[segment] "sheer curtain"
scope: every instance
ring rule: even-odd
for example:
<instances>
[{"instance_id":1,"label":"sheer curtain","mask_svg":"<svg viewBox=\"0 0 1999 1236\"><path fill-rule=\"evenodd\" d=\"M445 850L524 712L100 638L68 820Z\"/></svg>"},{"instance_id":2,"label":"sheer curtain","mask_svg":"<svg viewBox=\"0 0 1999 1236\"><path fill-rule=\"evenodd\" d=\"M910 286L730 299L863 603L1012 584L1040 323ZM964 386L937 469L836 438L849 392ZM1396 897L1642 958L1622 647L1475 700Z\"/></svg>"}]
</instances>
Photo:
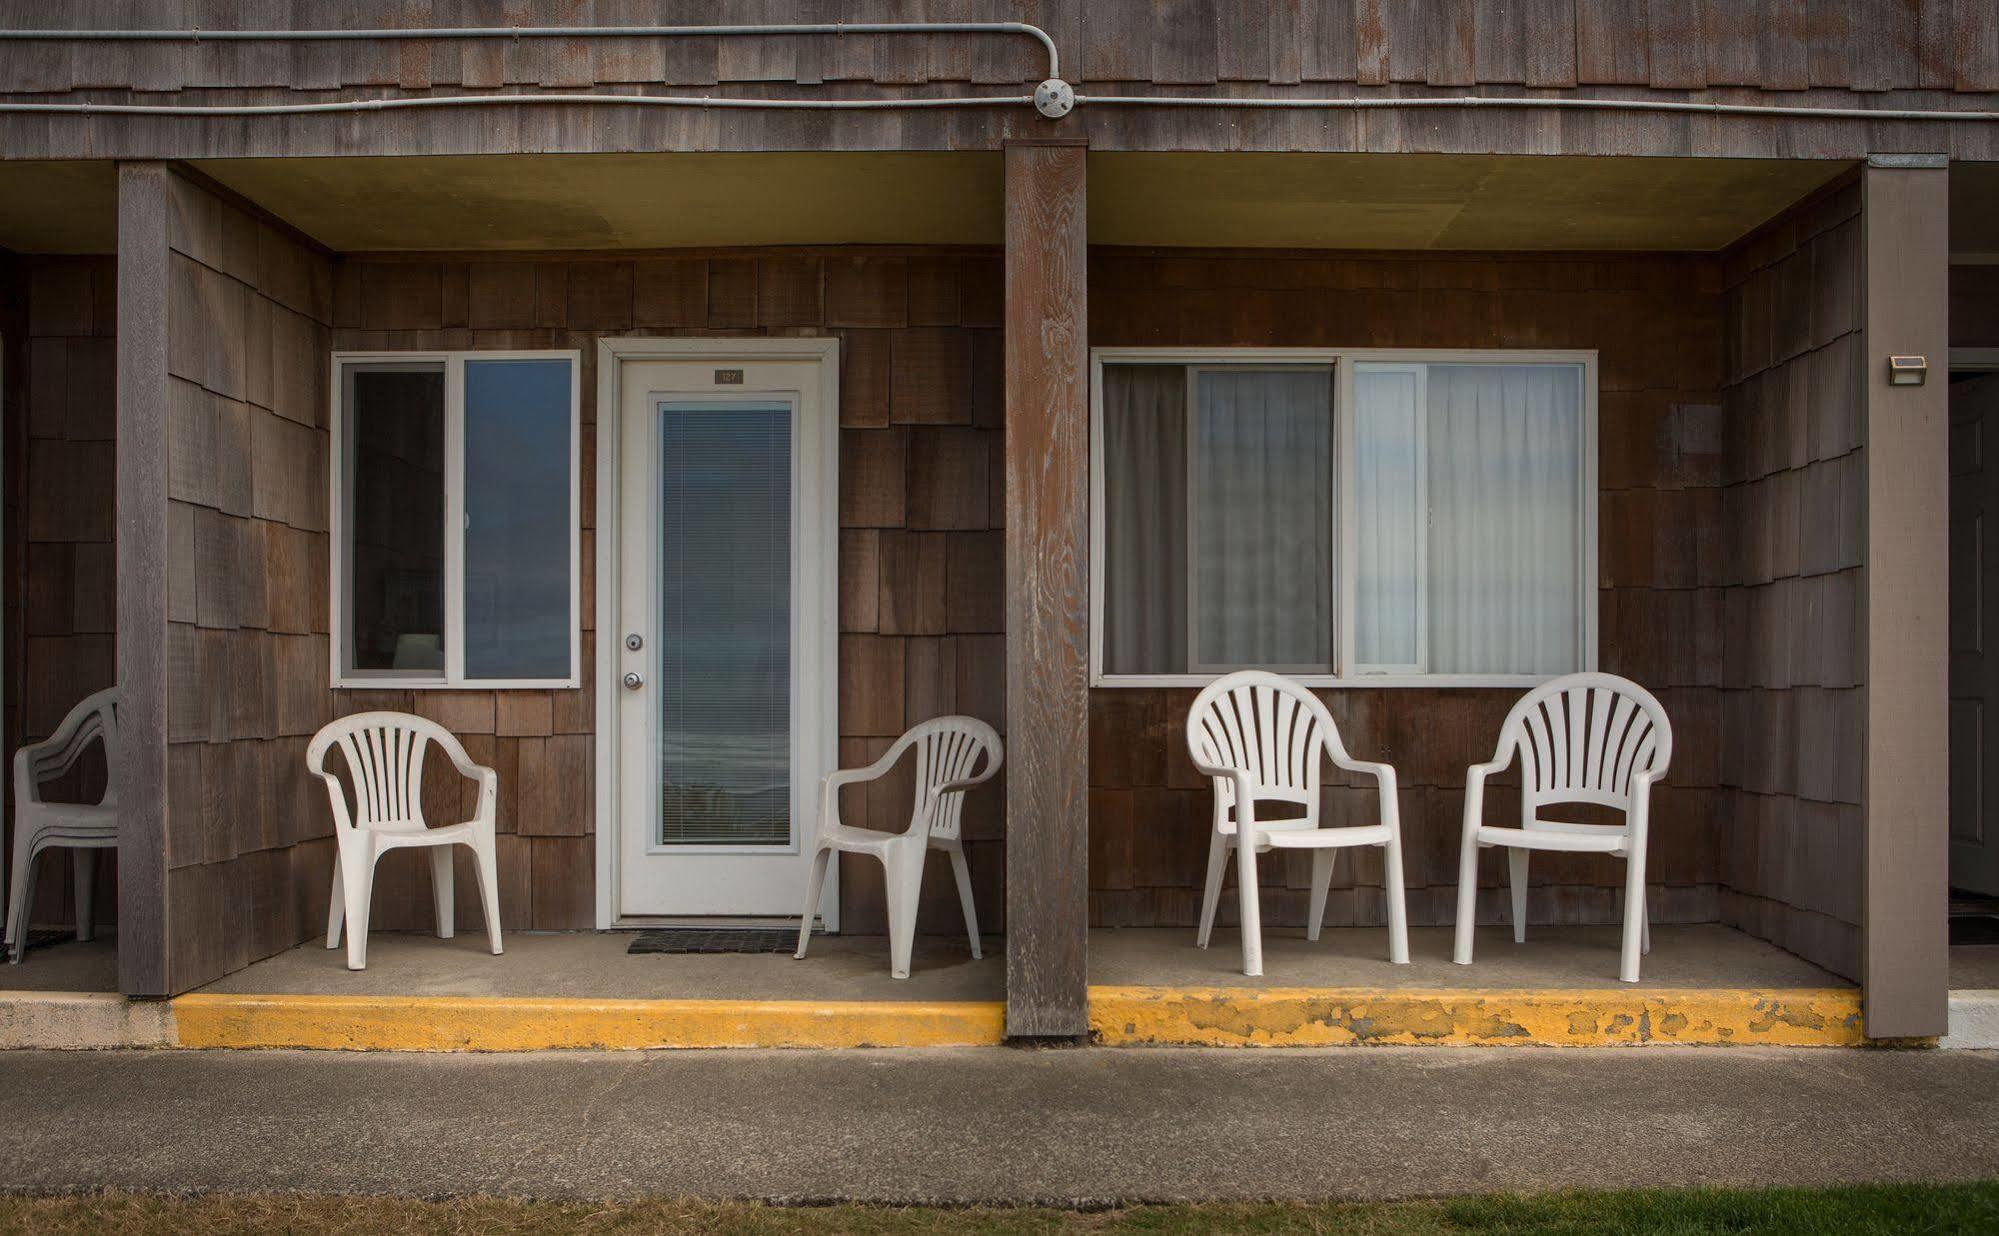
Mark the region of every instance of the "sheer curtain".
<instances>
[{"instance_id":1,"label":"sheer curtain","mask_svg":"<svg viewBox=\"0 0 1999 1236\"><path fill-rule=\"evenodd\" d=\"M1574 670L1580 663L1577 622L1584 583L1579 577L1581 430L1581 373L1575 365L1441 365L1428 366L1426 443L1430 524L1427 581L1430 672L1550 674Z\"/></svg>"},{"instance_id":2,"label":"sheer curtain","mask_svg":"<svg viewBox=\"0 0 1999 1236\"><path fill-rule=\"evenodd\" d=\"M1195 670L1255 667L1329 671L1332 645L1333 484L1331 462L1331 373L1324 370L1209 370L1196 373L1196 406L1191 431L1193 459L1190 510L1196 590L1192 659Z\"/></svg>"},{"instance_id":3,"label":"sheer curtain","mask_svg":"<svg viewBox=\"0 0 1999 1236\"><path fill-rule=\"evenodd\" d=\"M1365 366L1355 370L1353 424L1355 500L1354 622L1356 671L1421 671L1424 660L1421 596L1426 547L1424 476L1424 412L1421 406L1422 366Z\"/></svg>"},{"instance_id":4,"label":"sheer curtain","mask_svg":"<svg viewBox=\"0 0 1999 1236\"><path fill-rule=\"evenodd\" d=\"M1177 365L1117 365L1104 368L1102 418L1105 538L1104 671L1111 674L1183 673L1187 664L1185 568L1186 556L1186 369Z\"/></svg>"}]
</instances>

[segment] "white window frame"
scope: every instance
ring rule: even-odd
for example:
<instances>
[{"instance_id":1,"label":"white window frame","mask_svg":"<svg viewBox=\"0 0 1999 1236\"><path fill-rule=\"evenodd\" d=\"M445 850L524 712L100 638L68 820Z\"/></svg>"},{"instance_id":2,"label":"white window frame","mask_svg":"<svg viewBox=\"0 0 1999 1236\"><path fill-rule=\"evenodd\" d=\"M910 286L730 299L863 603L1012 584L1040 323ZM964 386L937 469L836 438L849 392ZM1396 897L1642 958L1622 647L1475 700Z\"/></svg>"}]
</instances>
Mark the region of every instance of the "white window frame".
<instances>
[{"instance_id":1,"label":"white window frame","mask_svg":"<svg viewBox=\"0 0 1999 1236\"><path fill-rule=\"evenodd\" d=\"M581 585L581 452L580 407L581 352L577 350L340 351L332 355L329 472L330 666L333 686L342 689L442 690L556 689L580 687L582 678ZM464 671L464 535L466 527L464 368L466 361L566 360L570 367L569 420L570 436L569 533L571 570L569 592L570 667L567 676L552 678L467 678ZM348 461L345 455L345 371L349 366L442 364L444 375L444 626L445 668L441 673L415 674L398 670L355 670L347 662L351 617L346 612L346 584L351 558L346 507Z\"/></svg>"},{"instance_id":2,"label":"white window frame","mask_svg":"<svg viewBox=\"0 0 1999 1236\"><path fill-rule=\"evenodd\" d=\"M1569 364L1582 368L1582 435L1578 498L1582 524L1577 549L1578 581L1585 598L1577 618L1581 670L1595 670L1598 664L1598 354L1596 350L1325 348L1100 347L1091 350L1090 418L1091 580L1090 670L1092 686L1110 688L1179 688L1204 686L1222 675L1219 671L1157 674L1108 674L1103 667L1105 580L1103 381L1105 365L1154 364L1195 367L1228 366L1263 368L1331 365L1334 372L1334 447L1340 486L1333 672L1289 675L1306 686L1340 688L1533 687L1555 675L1516 674L1356 673L1354 615L1355 505L1353 434L1354 378L1356 364Z\"/></svg>"}]
</instances>

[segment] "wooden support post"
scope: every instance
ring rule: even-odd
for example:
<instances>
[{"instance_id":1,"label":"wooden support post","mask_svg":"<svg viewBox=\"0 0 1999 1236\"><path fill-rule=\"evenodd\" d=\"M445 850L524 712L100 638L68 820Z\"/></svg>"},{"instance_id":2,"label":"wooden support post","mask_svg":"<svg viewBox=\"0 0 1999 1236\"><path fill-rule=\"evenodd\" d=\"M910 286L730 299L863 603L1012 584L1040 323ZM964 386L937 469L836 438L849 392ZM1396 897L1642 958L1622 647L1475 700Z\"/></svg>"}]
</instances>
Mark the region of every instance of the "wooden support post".
<instances>
[{"instance_id":1,"label":"wooden support post","mask_svg":"<svg viewBox=\"0 0 1999 1236\"><path fill-rule=\"evenodd\" d=\"M1940 158L1925 167L1897 158L1871 161L1865 172L1862 215L1865 240L1863 374L1866 487L1866 555L1865 877L1862 927L1865 1031L1872 1038L1933 1037L1947 1030L1948 676L1947 170ZM1888 357L1908 354L1928 357L1928 381L1921 386L1889 386Z\"/></svg>"},{"instance_id":2,"label":"wooden support post","mask_svg":"<svg viewBox=\"0 0 1999 1236\"><path fill-rule=\"evenodd\" d=\"M1087 1034L1088 552L1088 363L1086 300L1085 148L1080 145L1009 144L1005 151L1005 348L1007 784L1007 1031L1011 1037L1072 1038Z\"/></svg>"},{"instance_id":3,"label":"wooden support post","mask_svg":"<svg viewBox=\"0 0 1999 1236\"><path fill-rule=\"evenodd\" d=\"M120 990L128 996L169 995L166 821L166 668L167 596L166 563L170 169L161 163L121 164L118 175L116 394L116 613L120 746L116 790L118 805L118 957Z\"/></svg>"}]
</instances>

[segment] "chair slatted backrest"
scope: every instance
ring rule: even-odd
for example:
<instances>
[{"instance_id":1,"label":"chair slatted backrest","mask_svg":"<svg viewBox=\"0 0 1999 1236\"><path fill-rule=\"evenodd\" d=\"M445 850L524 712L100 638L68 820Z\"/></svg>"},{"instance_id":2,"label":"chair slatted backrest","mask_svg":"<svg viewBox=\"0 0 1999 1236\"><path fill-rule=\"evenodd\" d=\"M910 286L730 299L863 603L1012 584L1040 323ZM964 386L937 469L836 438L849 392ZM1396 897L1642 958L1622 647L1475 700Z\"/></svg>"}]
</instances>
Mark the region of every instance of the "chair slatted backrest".
<instances>
[{"instance_id":1,"label":"chair slatted backrest","mask_svg":"<svg viewBox=\"0 0 1999 1236\"><path fill-rule=\"evenodd\" d=\"M1636 776L1646 772L1663 772L1670 762L1672 739L1669 720L1656 698L1638 684L1609 674L1585 673L1561 677L1535 689L1514 706L1503 729L1502 750L1510 739L1521 760L1523 820L1533 820L1535 807L1555 803L1590 803L1621 809L1629 808Z\"/></svg>"},{"instance_id":2,"label":"chair slatted backrest","mask_svg":"<svg viewBox=\"0 0 1999 1236\"><path fill-rule=\"evenodd\" d=\"M1303 804L1306 820L1318 820L1323 757L1328 748L1344 756L1346 751L1328 710L1310 691L1279 675L1263 671L1241 671L1216 680L1200 693L1189 712L1187 731L1190 751L1198 764L1213 768L1237 769L1249 774L1255 798ZM1231 777L1213 778L1218 811L1233 812L1237 789Z\"/></svg>"},{"instance_id":3,"label":"chair slatted backrest","mask_svg":"<svg viewBox=\"0 0 1999 1236\"><path fill-rule=\"evenodd\" d=\"M943 786L971 781L982 781L996 772L1002 757L1002 745L994 728L972 717L945 716L922 723L905 733L897 742L897 759L906 748L915 750L915 787L912 817L934 807L928 835L950 838L960 835L964 793L936 794ZM982 771L977 771L982 755L986 759Z\"/></svg>"},{"instance_id":4,"label":"chair slatted backrest","mask_svg":"<svg viewBox=\"0 0 1999 1236\"><path fill-rule=\"evenodd\" d=\"M324 775L324 756L336 746L345 759L356 827L425 827L422 803L423 765L431 741L455 742L435 723L416 716L392 712L369 712L338 719L319 731L308 748L308 766L314 774Z\"/></svg>"}]
</instances>

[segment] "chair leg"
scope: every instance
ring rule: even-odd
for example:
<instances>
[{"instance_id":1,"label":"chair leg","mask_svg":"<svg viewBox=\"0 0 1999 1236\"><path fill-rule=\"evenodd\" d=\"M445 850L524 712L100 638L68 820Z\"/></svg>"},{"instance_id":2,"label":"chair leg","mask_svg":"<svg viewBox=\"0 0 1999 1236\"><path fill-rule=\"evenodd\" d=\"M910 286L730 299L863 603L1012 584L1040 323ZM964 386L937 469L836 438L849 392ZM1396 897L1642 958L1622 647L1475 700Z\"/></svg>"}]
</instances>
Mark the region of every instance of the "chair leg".
<instances>
[{"instance_id":1,"label":"chair leg","mask_svg":"<svg viewBox=\"0 0 1999 1236\"><path fill-rule=\"evenodd\" d=\"M496 842L489 831L471 844L476 873L478 877L482 911L491 955L503 954L502 925L498 895Z\"/></svg>"},{"instance_id":2,"label":"chair leg","mask_svg":"<svg viewBox=\"0 0 1999 1236\"><path fill-rule=\"evenodd\" d=\"M1472 962L1476 907L1477 879L1477 843L1475 835L1467 830L1461 845L1459 884L1456 914L1453 961L1460 965L1468 965Z\"/></svg>"},{"instance_id":3,"label":"chair leg","mask_svg":"<svg viewBox=\"0 0 1999 1236\"><path fill-rule=\"evenodd\" d=\"M1241 840L1247 834L1238 833L1238 872L1239 910L1244 975L1261 976L1263 972L1257 866L1254 847Z\"/></svg>"},{"instance_id":4,"label":"chair leg","mask_svg":"<svg viewBox=\"0 0 1999 1236\"><path fill-rule=\"evenodd\" d=\"M345 907L345 891L343 863L339 850L336 848L331 885L327 922L326 948L331 950L339 947Z\"/></svg>"},{"instance_id":5,"label":"chair leg","mask_svg":"<svg viewBox=\"0 0 1999 1236\"><path fill-rule=\"evenodd\" d=\"M1648 955L1651 950L1651 944L1649 914L1649 902L1645 908L1641 921L1642 928L1641 947L1641 953Z\"/></svg>"},{"instance_id":6,"label":"chair leg","mask_svg":"<svg viewBox=\"0 0 1999 1236\"><path fill-rule=\"evenodd\" d=\"M357 971L365 969L369 914L375 856L364 838L349 846L343 845L341 887L340 892L345 904L347 947L347 968Z\"/></svg>"},{"instance_id":7,"label":"chair leg","mask_svg":"<svg viewBox=\"0 0 1999 1236\"><path fill-rule=\"evenodd\" d=\"M1211 843L1200 923L1197 933L1197 948L1207 948L1216 916L1229 852L1229 838L1217 830L1211 833Z\"/></svg>"},{"instance_id":8,"label":"chair leg","mask_svg":"<svg viewBox=\"0 0 1999 1236\"><path fill-rule=\"evenodd\" d=\"M1625 895L1624 922L1619 978L1621 982L1632 983L1639 981L1641 944L1645 929L1646 910L1645 897L1645 864L1642 850L1635 850L1627 860L1628 869Z\"/></svg>"},{"instance_id":9,"label":"chair leg","mask_svg":"<svg viewBox=\"0 0 1999 1236\"><path fill-rule=\"evenodd\" d=\"M73 890L76 912L77 938L80 942L94 939L94 899L96 850L88 847L71 848Z\"/></svg>"},{"instance_id":10,"label":"chair leg","mask_svg":"<svg viewBox=\"0 0 1999 1236\"><path fill-rule=\"evenodd\" d=\"M922 872L923 851L898 844L884 855L885 878L887 883L887 905L891 944L891 973L895 979L909 978Z\"/></svg>"},{"instance_id":11,"label":"chair leg","mask_svg":"<svg viewBox=\"0 0 1999 1236\"><path fill-rule=\"evenodd\" d=\"M1512 924L1515 942L1524 943L1526 930L1526 913L1530 852L1523 848L1509 847L1507 851L1511 897Z\"/></svg>"},{"instance_id":12,"label":"chair leg","mask_svg":"<svg viewBox=\"0 0 1999 1236\"><path fill-rule=\"evenodd\" d=\"M430 846L429 853L435 910L436 936L440 939L452 939L455 931L454 879L452 846Z\"/></svg>"},{"instance_id":13,"label":"chair leg","mask_svg":"<svg viewBox=\"0 0 1999 1236\"><path fill-rule=\"evenodd\" d=\"M1321 936L1324 915L1335 858L1335 850L1328 848L1313 850L1310 899L1306 935L1308 941L1317 942Z\"/></svg>"},{"instance_id":14,"label":"chair leg","mask_svg":"<svg viewBox=\"0 0 1999 1236\"><path fill-rule=\"evenodd\" d=\"M27 933L28 901L32 887L32 872L35 854L33 826L17 822L6 921L5 942L9 949L9 961L19 963L23 958Z\"/></svg>"},{"instance_id":15,"label":"chair leg","mask_svg":"<svg viewBox=\"0 0 1999 1236\"><path fill-rule=\"evenodd\" d=\"M1392 964L1409 965L1408 924L1399 832L1392 832L1384 846L1384 878L1388 909L1390 940L1390 959Z\"/></svg>"},{"instance_id":16,"label":"chair leg","mask_svg":"<svg viewBox=\"0 0 1999 1236\"><path fill-rule=\"evenodd\" d=\"M961 847L946 850L951 863L961 903L973 959L982 959L981 942L967 859Z\"/></svg>"},{"instance_id":17,"label":"chair leg","mask_svg":"<svg viewBox=\"0 0 1999 1236\"><path fill-rule=\"evenodd\" d=\"M806 957L812 923L820 904L824 882L832 851L822 847L814 855L803 908L797 946L794 956L796 960Z\"/></svg>"}]
</instances>

